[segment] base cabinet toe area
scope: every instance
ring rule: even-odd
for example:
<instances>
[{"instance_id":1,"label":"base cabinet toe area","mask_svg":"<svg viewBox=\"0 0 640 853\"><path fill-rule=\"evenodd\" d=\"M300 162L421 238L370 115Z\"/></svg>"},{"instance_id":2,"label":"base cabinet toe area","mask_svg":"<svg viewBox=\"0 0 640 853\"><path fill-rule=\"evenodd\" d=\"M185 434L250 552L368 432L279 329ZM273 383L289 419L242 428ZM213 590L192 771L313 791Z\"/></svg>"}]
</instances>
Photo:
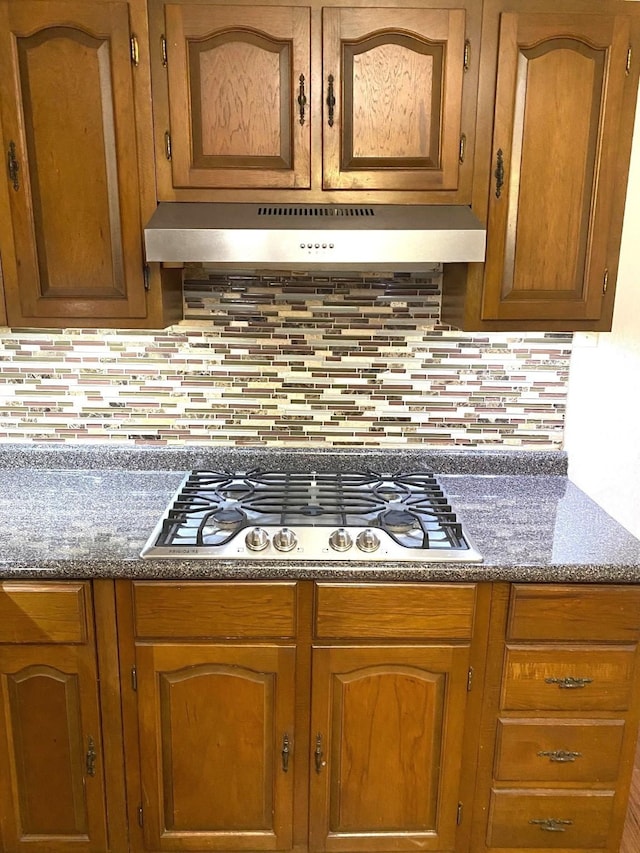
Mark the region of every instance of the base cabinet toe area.
<instances>
[{"instance_id":1,"label":"base cabinet toe area","mask_svg":"<svg viewBox=\"0 0 640 853\"><path fill-rule=\"evenodd\" d=\"M634 759L640 703L637 644L640 633L640 586L519 584L96 580L73 582L6 581L0 585L0 851L151 853L162 851L309 851L315 853L369 853L420 849L437 853L618 853Z\"/></svg>"}]
</instances>

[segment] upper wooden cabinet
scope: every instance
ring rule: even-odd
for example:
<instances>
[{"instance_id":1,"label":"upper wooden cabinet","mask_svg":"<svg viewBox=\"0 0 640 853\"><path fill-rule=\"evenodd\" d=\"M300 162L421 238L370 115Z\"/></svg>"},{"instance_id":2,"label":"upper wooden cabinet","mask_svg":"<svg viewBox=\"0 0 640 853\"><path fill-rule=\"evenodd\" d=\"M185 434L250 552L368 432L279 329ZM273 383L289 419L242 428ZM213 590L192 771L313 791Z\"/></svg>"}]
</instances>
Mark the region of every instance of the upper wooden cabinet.
<instances>
[{"instance_id":1,"label":"upper wooden cabinet","mask_svg":"<svg viewBox=\"0 0 640 853\"><path fill-rule=\"evenodd\" d=\"M170 123L160 156L170 157L172 180L174 187L308 187L310 183L310 119L305 100L310 86L309 59L310 9L290 7L222 6L166 4L164 8L165 20Z\"/></svg>"},{"instance_id":2,"label":"upper wooden cabinet","mask_svg":"<svg viewBox=\"0 0 640 853\"><path fill-rule=\"evenodd\" d=\"M165 324L160 295L147 296L142 246L142 222L150 207L138 168L138 133L150 129L150 117L138 114L134 89L141 42L132 42L133 30L128 2L43 2L28 0L12 0L0 3L0 73L4 82L0 109L8 182L0 197L1 212L6 208L11 222L0 234L8 318L10 325L132 325ZM138 24L146 29L138 7ZM156 272L153 284L159 288Z\"/></svg>"},{"instance_id":3,"label":"upper wooden cabinet","mask_svg":"<svg viewBox=\"0 0 640 853\"><path fill-rule=\"evenodd\" d=\"M382 9L332 7L323 9L323 186L328 189L457 190L460 161L462 84L464 75L465 13L463 9Z\"/></svg>"},{"instance_id":4,"label":"upper wooden cabinet","mask_svg":"<svg viewBox=\"0 0 640 853\"><path fill-rule=\"evenodd\" d=\"M629 3L583 3L558 6L536 1L519 4L518 11L504 11L493 1L485 11L485 29L483 35L483 63L491 67L487 53L496 45L497 61L493 134L490 152L484 149L485 167L490 164L487 223L488 233L486 265L471 271L464 317L455 317L461 306L453 304L463 271L456 266L446 272L444 316L465 328L540 328L555 329L606 328L610 327L639 63L632 63L633 19ZM476 194L476 206L486 208L486 202Z\"/></svg>"},{"instance_id":5,"label":"upper wooden cabinet","mask_svg":"<svg viewBox=\"0 0 640 853\"><path fill-rule=\"evenodd\" d=\"M470 201L473 144L477 62L472 63L471 31L478 50L479 10L472 14L461 4L449 9L447 1L434 8L351 7L215 5L203 2L171 3L152 0L150 11L153 77L159 193L160 199L229 198L217 190L234 190L233 198L257 199L256 190L270 190L265 199L346 200L344 190L370 191L382 201L390 201L389 191L407 194L407 200L425 201L424 193L433 193L433 201Z\"/></svg>"}]
</instances>

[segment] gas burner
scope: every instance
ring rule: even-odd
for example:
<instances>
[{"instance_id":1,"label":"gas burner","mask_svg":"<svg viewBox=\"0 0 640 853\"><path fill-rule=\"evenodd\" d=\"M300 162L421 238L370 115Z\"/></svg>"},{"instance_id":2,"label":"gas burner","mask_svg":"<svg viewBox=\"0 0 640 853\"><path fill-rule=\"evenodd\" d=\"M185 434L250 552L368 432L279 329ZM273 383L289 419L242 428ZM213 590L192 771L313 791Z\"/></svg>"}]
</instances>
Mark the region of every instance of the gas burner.
<instances>
[{"instance_id":1,"label":"gas burner","mask_svg":"<svg viewBox=\"0 0 640 853\"><path fill-rule=\"evenodd\" d=\"M382 500L387 503L393 503L403 501L410 495L410 489L396 481L392 482L384 482L374 486L373 493Z\"/></svg>"},{"instance_id":2,"label":"gas burner","mask_svg":"<svg viewBox=\"0 0 640 853\"><path fill-rule=\"evenodd\" d=\"M237 559L363 562L422 562L451 561L480 562L483 558L473 547L435 477L430 473L421 471L397 474L365 472L276 472L252 470L235 473L196 471L187 476L144 547L142 556L154 558Z\"/></svg>"},{"instance_id":3,"label":"gas burner","mask_svg":"<svg viewBox=\"0 0 640 853\"><path fill-rule=\"evenodd\" d=\"M233 482L223 485L218 488L218 492L224 499L239 500L246 499L254 493L255 489L250 483L242 481L244 482Z\"/></svg>"},{"instance_id":4,"label":"gas burner","mask_svg":"<svg viewBox=\"0 0 640 853\"><path fill-rule=\"evenodd\" d=\"M237 508L224 508L214 511L209 517L209 525L212 521L214 525L223 530L232 530L236 528L241 524L246 521L247 517L243 511Z\"/></svg>"},{"instance_id":5,"label":"gas burner","mask_svg":"<svg viewBox=\"0 0 640 853\"><path fill-rule=\"evenodd\" d=\"M383 527L393 533L402 534L407 533L411 530L419 526L419 520L413 512L402 510L389 510L380 514L379 521Z\"/></svg>"}]
</instances>

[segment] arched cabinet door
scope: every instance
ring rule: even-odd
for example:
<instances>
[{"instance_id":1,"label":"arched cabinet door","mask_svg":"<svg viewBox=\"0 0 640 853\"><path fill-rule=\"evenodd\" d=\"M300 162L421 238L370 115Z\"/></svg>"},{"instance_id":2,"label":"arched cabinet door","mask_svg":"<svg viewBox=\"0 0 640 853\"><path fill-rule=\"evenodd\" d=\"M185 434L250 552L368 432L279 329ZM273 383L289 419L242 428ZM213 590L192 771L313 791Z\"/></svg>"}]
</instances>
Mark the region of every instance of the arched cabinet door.
<instances>
[{"instance_id":1,"label":"arched cabinet door","mask_svg":"<svg viewBox=\"0 0 640 853\"><path fill-rule=\"evenodd\" d=\"M310 186L310 41L310 9L297 7L167 4L152 11L152 31L161 30L166 44L166 66L156 70L157 90L166 75L168 82L168 127L157 126L156 135L161 172L166 172L169 159L173 188L294 188Z\"/></svg>"},{"instance_id":2,"label":"arched cabinet door","mask_svg":"<svg viewBox=\"0 0 640 853\"><path fill-rule=\"evenodd\" d=\"M107 846L100 717L97 693L97 676L93 652L88 646L2 645L0 649L0 819L3 853L66 853L71 849L84 853L103 853Z\"/></svg>"},{"instance_id":3,"label":"arched cabinet door","mask_svg":"<svg viewBox=\"0 0 640 853\"><path fill-rule=\"evenodd\" d=\"M155 851L221 850L230 851L287 850L291 848L294 777L292 756L295 745L293 726L295 649L286 647L144 645L136 649L145 847Z\"/></svg>"},{"instance_id":4,"label":"arched cabinet door","mask_svg":"<svg viewBox=\"0 0 640 853\"><path fill-rule=\"evenodd\" d=\"M499 17L498 65L488 225L488 237L482 317L486 320L594 321L601 317L606 292L614 288L620 235L616 196L625 190L616 177L623 160L619 149L628 143L627 133L620 134L626 86L637 83L629 71L627 60L631 35L631 16L544 11L527 12L525 3L522 12L503 12Z\"/></svg>"},{"instance_id":5,"label":"arched cabinet door","mask_svg":"<svg viewBox=\"0 0 640 853\"><path fill-rule=\"evenodd\" d=\"M469 650L467 646L443 647L331 647L314 649L313 666L310 849L314 851L354 851L451 850L455 849Z\"/></svg>"},{"instance_id":6,"label":"arched cabinet door","mask_svg":"<svg viewBox=\"0 0 640 853\"><path fill-rule=\"evenodd\" d=\"M66 318L99 326L99 321L146 317L147 301L143 278L140 184L138 169L133 67L131 56L129 8L127 3L35 2L0 2L0 73L3 82L0 109L3 138L2 159L7 171L11 226L3 224L5 240L12 229L16 266L5 264L5 283L9 323L29 326L29 320L51 319L56 326Z\"/></svg>"},{"instance_id":7,"label":"arched cabinet door","mask_svg":"<svg viewBox=\"0 0 640 853\"><path fill-rule=\"evenodd\" d=\"M455 190L459 187L461 164L466 157L465 144L471 147L473 127L461 128L463 82L465 77L465 12L463 8L454 9L352 8L323 8L323 188L328 189ZM469 140L461 141L462 133L469 134ZM465 81L472 87L473 79Z\"/></svg>"}]
</instances>

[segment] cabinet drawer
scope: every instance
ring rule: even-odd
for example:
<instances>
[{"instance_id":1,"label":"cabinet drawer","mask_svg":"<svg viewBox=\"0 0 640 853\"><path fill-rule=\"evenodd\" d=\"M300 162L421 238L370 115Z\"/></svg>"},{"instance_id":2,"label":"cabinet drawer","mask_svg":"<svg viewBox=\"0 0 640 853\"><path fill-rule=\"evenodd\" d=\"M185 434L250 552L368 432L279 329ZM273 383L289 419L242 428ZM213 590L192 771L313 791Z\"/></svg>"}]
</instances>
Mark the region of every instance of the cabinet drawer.
<instances>
[{"instance_id":1,"label":"cabinet drawer","mask_svg":"<svg viewBox=\"0 0 640 853\"><path fill-rule=\"evenodd\" d=\"M452 639L466 639L472 636L476 589L474 585L376 584L341 584L317 583L316 588L316 615L315 632L317 638L345 638Z\"/></svg>"},{"instance_id":2,"label":"cabinet drawer","mask_svg":"<svg viewBox=\"0 0 640 853\"><path fill-rule=\"evenodd\" d=\"M539 647L507 647L502 689L502 708L507 710L614 711L626 710L629 705L636 647L591 646L579 649L556 646Z\"/></svg>"},{"instance_id":3,"label":"cabinet drawer","mask_svg":"<svg viewBox=\"0 0 640 853\"><path fill-rule=\"evenodd\" d=\"M625 729L624 720L591 720L567 722L561 719L530 720L524 721L509 719L499 720L496 756L495 778L500 781L588 783L586 782L614 782L618 777L621 748Z\"/></svg>"},{"instance_id":4,"label":"cabinet drawer","mask_svg":"<svg viewBox=\"0 0 640 853\"><path fill-rule=\"evenodd\" d=\"M44 582L5 582L0 585L0 643L83 644L87 639L86 596L88 592L88 583Z\"/></svg>"},{"instance_id":5,"label":"cabinet drawer","mask_svg":"<svg viewBox=\"0 0 640 853\"><path fill-rule=\"evenodd\" d=\"M489 847L503 848L566 849L580 848L597 849L606 848L610 829L614 796L613 791L566 791L559 793L547 790L530 791L508 790L492 791L487 843Z\"/></svg>"},{"instance_id":6,"label":"cabinet drawer","mask_svg":"<svg viewBox=\"0 0 640 853\"><path fill-rule=\"evenodd\" d=\"M507 632L507 639L511 641L589 641L593 642L610 641L635 641L640 635L640 588L629 586L597 586L528 585L516 584L512 586Z\"/></svg>"},{"instance_id":7,"label":"cabinet drawer","mask_svg":"<svg viewBox=\"0 0 640 853\"><path fill-rule=\"evenodd\" d=\"M133 583L135 635L139 639L160 639L233 638L238 637L293 638L296 632L296 584L292 582L279 583L169 582L142 582Z\"/></svg>"}]
</instances>

